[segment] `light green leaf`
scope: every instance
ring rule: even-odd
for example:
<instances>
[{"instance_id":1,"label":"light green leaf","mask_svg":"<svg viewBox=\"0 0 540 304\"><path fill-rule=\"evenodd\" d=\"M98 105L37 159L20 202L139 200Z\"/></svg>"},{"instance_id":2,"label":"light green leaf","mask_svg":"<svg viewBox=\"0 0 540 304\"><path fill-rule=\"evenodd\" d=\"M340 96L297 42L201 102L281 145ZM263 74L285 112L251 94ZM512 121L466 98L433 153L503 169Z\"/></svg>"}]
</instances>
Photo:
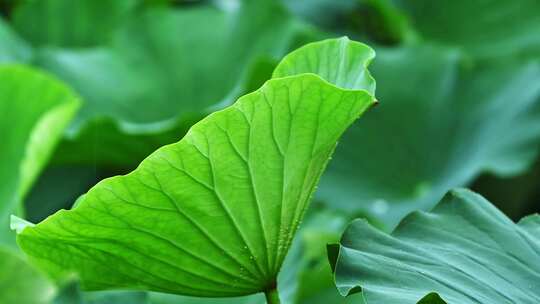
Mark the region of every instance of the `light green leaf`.
<instances>
[{"instance_id":1,"label":"light green leaf","mask_svg":"<svg viewBox=\"0 0 540 304\"><path fill-rule=\"evenodd\" d=\"M240 296L274 289L277 275L317 183L340 136L355 119L374 103L374 97L361 85L371 78L365 69L374 52L365 46L344 38L308 45L294 52L283 60L276 74L292 75L270 80L258 90L241 98L232 106L212 114L193 126L180 142L159 149L142 162L136 170L126 175L107 179L99 183L80 199L76 207L69 211L61 211L33 227L27 227L18 236L18 243L31 259L57 279L68 270L79 273L84 289L132 288L199 296ZM333 66L350 79L328 73ZM298 60L311 60L310 69L306 69ZM300 74L293 75L295 67Z\"/></svg>"},{"instance_id":2,"label":"light green leaf","mask_svg":"<svg viewBox=\"0 0 540 304\"><path fill-rule=\"evenodd\" d=\"M0 246L0 303L41 304L48 303L54 297L55 291L55 287L40 273L29 265L16 254L3 246Z\"/></svg>"},{"instance_id":3,"label":"light green leaf","mask_svg":"<svg viewBox=\"0 0 540 304\"><path fill-rule=\"evenodd\" d=\"M13 23L15 28L21 35L35 46L85 47L93 46L108 41L114 30L120 24L130 15L136 6L138 0L97 1L91 0L55 0L53 1L18 1L13 13Z\"/></svg>"},{"instance_id":4,"label":"light green leaf","mask_svg":"<svg viewBox=\"0 0 540 304\"><path fill-rule=\"evenodd\" d=\"M47 161L52 151L78 107L79 102L76 96L60 82L46 75L23 66L8 65L0 67L0 137L3 145L0 151L0 202L0 242L6 242L11 240L15 237L9 232L9 215L22 207L22 201L28 190Z\"/></svg>"},{"instance_id":5,"label":"light green leaf","mask_svg":"<svg viewBox=\"0 0 540 304\"><path fill-rule=\"evenodd\" d=\"M413 210L429 208L449 189L466 185L482 172L489 171L501 176L510 176L521 172L530 166L538 153L540 138L540 62L532 62L489 66L471 65L459 52L427 46L379 50L378 59L372 67L373 74L379 81L378 99L382 102L360 124L352 126L341 139L332 162L322 179L318 193L320 198L334 208L361 211L384 222L391 229L402 217Z\"/></svg>"},{"instance_id":6,"label":"light green leaf","mask_svg":"<svg viewBox=\"0 0 540 304\"><path fill-rule=\"evenodd\" d=\"M481 196L465 189L450 191L431 212L415 212L406 217L390 235L376 229L362 220L354 221L343 235L339 248L332 247L331 251L339 249L335 263L335 278L339 291L345 294L361 290L367 304L388 303L435 303L439 304L452 303L468 304L515 303L531 304L540 302L540 216L533 215L516 224L509 219Z\"/></svg>"},{"instance_id":7,"label":"light green leaf","mask_svg":"<svg viewBox=\"0 0 540 304\"><path fill-rule=\"evenodd\" d=\"M322 208L321 204L317 204L310 209L306 216L288 253L278 277L279 292L282 304L323 304L352 303L356 304L363 303L361 297L342 297L335 287L326 252L326 244L337 242L346 225L355 216L351 214L344 214ZM135 303L164 304L209 304L224 303L247 304L261 304L266 303L264 295L260 294L240 297L222 299L193 297L153 292L103 291L81 292L76 284L62 289L61 294L56 298L54 304L75 304L79 303L90 304L112 304Z\"/></svg>"},{"instance_id":8,"label":"light green leaf","mask_svg":"<svg viewBox=\"0 0 540 304\"><path fill-rule=\"evenodd\" d=\"M375 52L367 46L363 44L351 44L348 39L342 38L325 44L321 44L318 48L312 47L293 52L277 66L273 74L274 78L283 77L305 73L315 73L324 79L339 87L352 90L364 90L368 93L374 96L375 88L375 81L367 69L367 67L375 56Z\"/></svg>"},{"instance_id":9,"label":"light green leaf","mask_svg":"<svg viewBox=\"0 0 540 304\"><path fill-rule=\"evenodd\" d=\"M538 12L540 8L540 2L533 0L501 1L492 0L482 1L473 1L463 0L436 2L429 0L396 0L400 7L410 15L411 21L421 36L426 40L437 43L461 48L476 57L483 58L495 58L499 56L521 56L529 54L536 56L540 50L540 16Z\"/></svg>"}]
</instances>

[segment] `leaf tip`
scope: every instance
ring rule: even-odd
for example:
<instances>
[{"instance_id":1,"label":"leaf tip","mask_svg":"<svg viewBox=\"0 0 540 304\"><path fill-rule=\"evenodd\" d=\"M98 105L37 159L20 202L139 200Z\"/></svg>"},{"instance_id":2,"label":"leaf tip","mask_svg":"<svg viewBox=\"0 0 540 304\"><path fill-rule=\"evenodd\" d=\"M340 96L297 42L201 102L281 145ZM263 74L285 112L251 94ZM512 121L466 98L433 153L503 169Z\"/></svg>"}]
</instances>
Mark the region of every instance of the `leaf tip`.
<instances>
[{"instance_id":1,"label":"leaf tip","mask_svg":"<svg viewBox=\"0 0 540 304\"><path fill-rule=\"evenodd\" d=\"M32 223L25 220L14 215L11 215L10 218L10 229L14 231L18 234L22 233L25 228L28 227L33 227L36 225Z\"/></svg>"}]
</instances>

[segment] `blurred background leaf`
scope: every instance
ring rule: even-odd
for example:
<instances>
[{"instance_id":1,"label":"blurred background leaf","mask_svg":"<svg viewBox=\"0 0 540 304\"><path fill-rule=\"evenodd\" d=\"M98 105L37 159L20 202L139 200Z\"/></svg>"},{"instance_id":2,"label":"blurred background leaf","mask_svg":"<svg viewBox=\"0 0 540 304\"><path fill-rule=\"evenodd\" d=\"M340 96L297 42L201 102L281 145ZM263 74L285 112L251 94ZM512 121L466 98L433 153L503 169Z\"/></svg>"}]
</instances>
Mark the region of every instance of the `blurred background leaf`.
<instances>
[{"instance_id":1,"label":"blurred background leaf","mask_svg":"<svg viewBox=\"0 0 540 304\"><path fill-rule=\"evenodd\" d=\"M9 229L9 218L12 213L24 215L23 200L36 178L47 162L56 144L60 139L65 128L71 120L80 104L76 95L66 86L45 74L23 66L13 65L2 65L0 69L0 137L2 141L0 153L0 243L14 244L14 235Z\"/></svg>"},{"instance_id":2,"label":"blurred background leaf","mask_svg":"<svg viewBox=\"0 0 540 304\"><path fill-rule=\"evenodd\" d=\"M291 16L280 6L271 1L248 1L227 7L204 4L182 9L160 5L137 5L137 1L129 0L115 1L112 7L105 2L86 0L56 0L52 1L23 1L14 8L12 19L14 29L37 47L31 63L56 75L74 88L83 97L84 105L68 131L65 147L59 150L55 159L57 163L67 163L134 166L156 148L180 139L189 126L212 111L230 104L249 89L258 88L269 76L275 61L292 49L311 40L313 30ZM98 145L100 149L88 149L91 144ZM12 60L19 60L17 56L11 55ZM93 27L98 19L99 28Z\"/></svg>"},{"instance_id":3,"label":"blurred background leaf","mask_svg":"<svg viewBox=\"0 0 540 304\"><path fill-rule=\"evenodd\" d=\"M511 176L524 171L533 163L538 152L540 138L540 63L535 61L522 63L491 65L473 64L457 51L424 45L397 49L380 49L371 69L375 78L379 80L377 94L381 104L345 133L321 184L318 197L335 207L363 211L381 219L391 228L405 215L414 210L428 208L450 188L468 184L483 171L489 171L501 176Z\"/></svg>"},{"instance_id":4,"label":"blurred background leaf","mask_svg":"<svg viewBox=\"0 0 540 304\"><path fill-rule=\"evenodd\" d=\"M8 224L10 215L14 213L24 217L23 201L40 172L45 166L57 143L61 138L65 128L73 117L80 104L77 96L67 87L55 79L43 73L21 65L1 65L0 70L0 137L2 144L0 151L0 267L0 303L47 303L55 296L55 286L29 264L25 260L15 248L15 237Z\"/></svg>"},{"instance_id":5,"label":"blurred background leaf","mask_svg":"<svg viewBox=\"0 0 540 304\"><path fill-rule=\"evenodd\" d=\"M54 296L55 290L54 285L45 278L45 276L30 266L20 257L13 251L2 246L0 246L0 277L0 303L43 304L50 303Z\"/></svg>"},{"instance_id":6,"label":"blurred background leaf","mask_svg":"<svg viewBox=\"0 0 540 304\"><path fill-rule=\"evenodd\" d=\"M25 62L29 61L32 55L32 51L31 48L26 41L22 40L9 26L4 20L0 18L0 63L15 62Z\"/></svg>"},{"instance_id":7,"label":"blurred background leaf","mask_svg":"<svg viewBox=\"0 0 540 304\"><path fill-rule=\"evenodd\" d=\"M537 58L540 50L540 36L538 32L540 25L540 2L534 0L502 1L493 0L473 1L462 0L438 2L427 0L395 0L395 2L408 16L419 37L424 40L462 49L476 58L499 60L500 56L523 57L532 55Z\"/></svg>"},{"instance_id":8,"label":"blurred background leaf","mask_svg":"<svg viewBox=\"0 0 540 304\"><path fill-rule=\"evenodd\" d=\"M13 26L25 40L36 46L81 47L95 46L108 41L115 28L126 20L135 8L139 0L92 1L54 0L52 1L18 1L12 13L12 22Z\"/></svg>"}]
</instances>

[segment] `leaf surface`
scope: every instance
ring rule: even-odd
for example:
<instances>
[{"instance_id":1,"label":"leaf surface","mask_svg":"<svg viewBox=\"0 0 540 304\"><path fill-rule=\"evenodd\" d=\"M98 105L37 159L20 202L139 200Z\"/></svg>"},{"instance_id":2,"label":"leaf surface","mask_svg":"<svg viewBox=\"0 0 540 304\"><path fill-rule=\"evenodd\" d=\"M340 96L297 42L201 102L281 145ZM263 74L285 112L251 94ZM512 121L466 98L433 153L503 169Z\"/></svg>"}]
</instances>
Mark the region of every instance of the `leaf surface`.
<instances>
[{"instance_id":1,"label":"leaf surface","mask_svg":"<svg viewBox=\"0 0 540 304\"><path fill-rule=\"evenodd\" d=\"M27 227L18 236L18 244L33 260L54 277L59 278L67 271L79 272L84 289L134 288L198 296L238 296L260 292L274 287L277 275L313 192L339 137L354 120L375 102L372 93L374 83L366 68L375 53L364 45L342 38L308 45L286 56L275 73L282 76L269 81L258 90L242 97L232 106L212 114L193 126L181 141L161 148L149 156L131 173L102 181L76 202L76 207L69 211L60 211L34 227ZM295 62L309 59L309 66ZM334 74L329 73L332 66L339 67Z\"/></svg>"},{"instance_id":2,"label":"leaf surface","mask_svg":"<svg viewBox=\"0 0 540 304\"><path fill-rule=\"evenodd\" d=\"M532 215L515 224L480 195L464 189L450 191L431 212L415 212L406 217L390 235L383 233L362 220L353 221L342 237L335 261L335 279L339 290L344 295L361 289L367 304L388 303L434 303L438 304L453 303L531 303L538 303L540 299L540 240L539 236L540 222L538 215Z\"/></svg>"}]
</instances>

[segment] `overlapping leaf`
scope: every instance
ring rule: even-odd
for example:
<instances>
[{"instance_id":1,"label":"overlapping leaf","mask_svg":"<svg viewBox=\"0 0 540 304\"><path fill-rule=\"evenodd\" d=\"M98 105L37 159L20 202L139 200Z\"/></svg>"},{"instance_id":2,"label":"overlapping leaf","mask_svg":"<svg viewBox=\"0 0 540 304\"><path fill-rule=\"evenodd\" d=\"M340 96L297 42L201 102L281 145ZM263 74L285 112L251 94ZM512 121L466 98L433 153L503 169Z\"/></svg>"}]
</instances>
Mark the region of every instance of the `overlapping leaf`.
<instances>
[{"instance_id":1,"label":"overlapping leaf","mask_svg":"<svg viewBox=\"0 0 540 304\"><path fill-rule=\"evenodd\" d=\"M250 1L224 9L209 5L199 5L188 9L142 6L133 1L121 0L111 7L92 1L25 2L16 7L13 23L18 32L38 46L33 59L34 64L53 73L70 85L83 97L85 103L68 132L68 138L59 151L54 161L62 163L98 163L103 165L134 166L159 146L177 141L193 123L214 110L229 105L254 84L256 89L268 78L275 62L295 45L309 39L309 29L290 16L279 4L265 1ZM94 27L96 15L100 15L99 30ZM42 28L47 29L47 35L42 34Z\"/></svg>"},{"instance_id":2,"label":"overlapping leaf","mask_svg":"<svg viewBox=\"0 0 540 304\"><path fill-rule=\"evenodd\" d=\"M460 189L451 191L430 213L416 212L407 216L389 236L361 220L352 223L343 236L339 248L331 247L331 258L335 266L335 276L338 289L344 294L362 291L366 304L389 303L434 303L438 304L453 303L478 303L482 304L497 303L538 303L540 299L540 218L537 214L522 219L518 224L514 223L482 197L468 190Z\"/></svg>"},{"instance_id":3,"label":"overlapping leaf","mask_svg":"<svg viewBox=\"0 0 540 304\"><path fill-rule=\"evenodd\" d=\"M334 158L321 182L319 197L334 207L362 211L385 222L391 228L406 214L416 209L429 208L450 188L466 185L481 172L488 171L505 176L516 174L526 169L534 160L539 148L540 134L540 66L538 62L491 65L470 65L458 52L427 46L380 50L378 58L372 69L380 87L378 94L381 103L360 125L351 127L341 140Z\"/></svg>"},{"instance_id":4,"label":"overlapping leaf","mask_svg":"<svg viewBox=\"0 0 540 304\"><path fill-rule=\"evenodd\" d=\"M103 180L82 197L71 211L61 211L35 226L28 226L18 236L18 244L38 264L57 279L70 270L80 274L85 289L133 288L201 296L237 296L274 289L277 275L313 192L339 137L350 124L373 103L374 81L365 68L375 54L366 46L344 38L321 42L304 47L285 58L275 72L276 78L267 82L262 88L241 98L232 106L209 116L193 126L181 142L161 148L146 159L130 174Z\"/></svg>"},{"instance_id":5,"label":"overlapping leaf","mask_svg":"<svg viewBox=\"0 0 540 304\"><path fill-rule=\"evenodd\" d=\"M50 156L54 147L61 137L65 128L69 123L79 105L77 97L67 88L55 79L26 67L13 65L0 67L0 136L2 143L0 154L0 242L6 242L13 239L13 235L9 231L9 215L22 208L22 200Z\"/></svg>"}]
</instances>

